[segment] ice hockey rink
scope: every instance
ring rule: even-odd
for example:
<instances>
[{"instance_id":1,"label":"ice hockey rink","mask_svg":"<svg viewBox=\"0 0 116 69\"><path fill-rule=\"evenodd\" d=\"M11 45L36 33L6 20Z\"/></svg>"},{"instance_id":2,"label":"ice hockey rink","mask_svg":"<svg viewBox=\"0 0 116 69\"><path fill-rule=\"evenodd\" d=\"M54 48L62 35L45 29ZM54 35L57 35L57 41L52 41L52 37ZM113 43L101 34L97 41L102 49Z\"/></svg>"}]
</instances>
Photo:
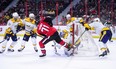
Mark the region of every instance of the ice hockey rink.
<instances>
[{"instance_id":1,"label":"ice hockey rink","mask_svg":"<svg viewBox=\"0 0 116 69\"><path fill-rule=\"evenodd\" d=\"M46 45L47 55L48 56L40 58L39 55L40 54L41 54L39 46L37 44L39 51L37 53L35 52L31 43L31 41L30 41L26 43L26 47L22 52L18 52L17 49L20 48L22 37L18 40L17 46L16 44L15 48L15 52L11 53L13 52L8 52L6 51L2 54L0 54L0 69L115 69L116 67L116 40L112 41L114 42L109 42L107 43L110 50L110 54L106 55L108 56L102 57L95 56L85 57L81 57L77 55L76 55L69 57L65 56L62 48L60 49L58 49L58 53L62 54L60 56L55 54L54 49L55 48L51 46L52 44L52 42L50 42L50 43ZM40 39L41 41L41 38L39 37L37 37L37 43L38 43ZM7 45L8 48L11 42L11 40L10 40ZM94 38L96 39L94 39L97 44L98 40L98 39ZM4 37L0 37L0 40L4 39L2 38Z\"/></svg>"}]
</instances>

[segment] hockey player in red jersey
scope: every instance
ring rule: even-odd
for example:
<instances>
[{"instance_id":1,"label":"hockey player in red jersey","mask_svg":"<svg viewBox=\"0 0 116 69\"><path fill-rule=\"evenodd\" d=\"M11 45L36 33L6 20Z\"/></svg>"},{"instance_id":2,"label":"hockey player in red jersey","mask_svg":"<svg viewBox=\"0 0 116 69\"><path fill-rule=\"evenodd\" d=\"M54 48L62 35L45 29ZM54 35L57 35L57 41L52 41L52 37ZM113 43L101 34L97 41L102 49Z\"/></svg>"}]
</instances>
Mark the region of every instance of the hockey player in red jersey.
<instances>
[{"instance_id":1,"label":"hockey player in red jersey","mask_svg":"<svg viewBox=\"0 0 116 69\"><path fill-rule=\"evenodd\" d=\"M39 43L41 49L42 55L39 56L42 57L46 56L45 44L46 44L51 41L53 40L57 42L59 44L63 46L64 46L65 49L64 50L66 55L69 56L70 56L72 52L72 48L69 46L68 45L68 44L61 39L55 27L53 27L52 21L51 17L49 17L47 16L43 21L38 24L37 29L37 33L40 35L44 36L44 37Z\"/></svg>"}]
</instances>

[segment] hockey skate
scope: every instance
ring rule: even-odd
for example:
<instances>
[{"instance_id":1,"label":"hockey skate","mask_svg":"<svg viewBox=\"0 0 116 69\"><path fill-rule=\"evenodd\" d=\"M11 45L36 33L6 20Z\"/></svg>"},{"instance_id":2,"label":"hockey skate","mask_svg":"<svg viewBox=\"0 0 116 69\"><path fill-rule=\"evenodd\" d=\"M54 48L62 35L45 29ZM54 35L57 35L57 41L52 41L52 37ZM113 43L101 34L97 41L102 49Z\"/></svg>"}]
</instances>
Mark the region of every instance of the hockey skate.
<instances>
[{"instance_id":1,"label":"hockey skate","mask_svg":"<svg viewBox=\"0 0 116 69\"><path fill-rule=\"evenodd\" d=\"M113 40L109 40L109 42L113 42Z\"/></svg>"},{"instance_id":2,"label":"hockey skate","mask_svg":"<svg viewBox=\"0 0 116 69\"><path fill-rule=\"evenodd\" d=\"M10 48L6 51L10 52L14 52L14 49L10 49Z\"/></svg>"},{"instance_id":3,"label":"hockey skate","mask_svg":"<svg viewBox=\"0 0 116 69\"><path fill-rule=\"evenodd\" d=\"M38 56L41 57L45 57L46 55L46 50L41 50L42 54Z\"/></svg>"},{"instance_id":4,"label":"hockey skate","mask_svg":"<svg viewBox=\"0 0 116 69\"><path fill-rule=\"evenodd\" d=\"M1 49L0 54L4 52L5 50L6 49L2 50Z\"/></svg>"},{"instance_id":5,"label":"hockey skate","mask_svg":"<svg viewBox=\"0 0 116 69\"><path fill-rule=\"evenodd\" d=\"M34 47L35 52L39 52L38 51L37 47Z\"/></svg>"},{"instance_id":6,"label":"hockey skate","mask_svg":"<svg viewBox=\"0 0 116 69\"><path fill-rule=\"evenodd\" d=\"M106 54L107 56L107 51L104 51L103 53L98 56L101 57L102 56L103 58Z\"/></svg>"},{"instance_id":7,"label":"hockey skate","mask_svg":"<svg viewBox=\"0 0 116 69\"><path fill-rule=\"evenodd\" d=\"M25 47L18 49L18 52L22 52L20 51L24 50Z\"/></svg>"},{"instance_id":8,"label":"hockey skate","mask_svg":"<svg viewBox=\"0 0 116 69\"><path fill-rule=\"evenodd\" d=\"M64 51L65 55L69 56L68 57L72 55L73 55L73 49L70 45L69 43L68 48L65 48Z\"/></svg>"},{"instance_id":9,"label":"hockey skate","mask_svg":"<svg viewBox=\"0 0 116 69\"><path fill-rule=\"evenodd\" d=\"M39 57L45 57L47 55L45 54L41 54L43 55L39 55Z\"/></svg>"},{"instance_id":10,"label":"hockey skate","mask_svg":"<svg viewBox=\"0 0 116 69\"><path fill-rule=\"evenodd\" d=\"M107 53L110 53L109 49L107 48L106 52L107 50Z\"/></svg>"}]
</instances>

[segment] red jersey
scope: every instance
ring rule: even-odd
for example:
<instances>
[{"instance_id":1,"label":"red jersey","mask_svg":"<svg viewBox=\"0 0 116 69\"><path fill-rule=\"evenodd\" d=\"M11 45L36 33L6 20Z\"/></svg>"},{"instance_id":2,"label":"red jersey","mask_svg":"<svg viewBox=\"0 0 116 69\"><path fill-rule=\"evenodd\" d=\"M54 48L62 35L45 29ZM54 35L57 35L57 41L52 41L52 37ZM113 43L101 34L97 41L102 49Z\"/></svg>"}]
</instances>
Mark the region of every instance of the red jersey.
<instances>
[{"instance_id":1,"label":"red jersey","mask_svg":"<svg viewBox=\"0 0 116 69\"><path fill-rule=\"evenodd\" d=\"M56 28L50 26L48 23L42 21L38 24L37 29L37 33L39 34L43 34L47 36L51 36L57 31Z\"/></svg>"}]
</instances>

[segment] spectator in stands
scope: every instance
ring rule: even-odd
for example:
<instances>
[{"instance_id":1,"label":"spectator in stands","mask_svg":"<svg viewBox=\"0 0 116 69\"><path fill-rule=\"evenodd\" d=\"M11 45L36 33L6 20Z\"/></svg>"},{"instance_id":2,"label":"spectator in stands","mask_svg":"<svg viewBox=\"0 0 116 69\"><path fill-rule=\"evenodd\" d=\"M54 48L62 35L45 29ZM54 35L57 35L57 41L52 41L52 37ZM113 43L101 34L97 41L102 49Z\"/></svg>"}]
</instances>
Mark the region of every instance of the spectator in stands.
<instances>
[{"instance_id":1,"label":"spectator in stands","mask_svg":"<svg viewBox=\"0 0 116 69\"><path fill-rule=\"evenodd\" d=\"M60 23L61 21L62 25L66 25L66 17L64 16L62 16Z\"/></svg>"}]
</instances>

